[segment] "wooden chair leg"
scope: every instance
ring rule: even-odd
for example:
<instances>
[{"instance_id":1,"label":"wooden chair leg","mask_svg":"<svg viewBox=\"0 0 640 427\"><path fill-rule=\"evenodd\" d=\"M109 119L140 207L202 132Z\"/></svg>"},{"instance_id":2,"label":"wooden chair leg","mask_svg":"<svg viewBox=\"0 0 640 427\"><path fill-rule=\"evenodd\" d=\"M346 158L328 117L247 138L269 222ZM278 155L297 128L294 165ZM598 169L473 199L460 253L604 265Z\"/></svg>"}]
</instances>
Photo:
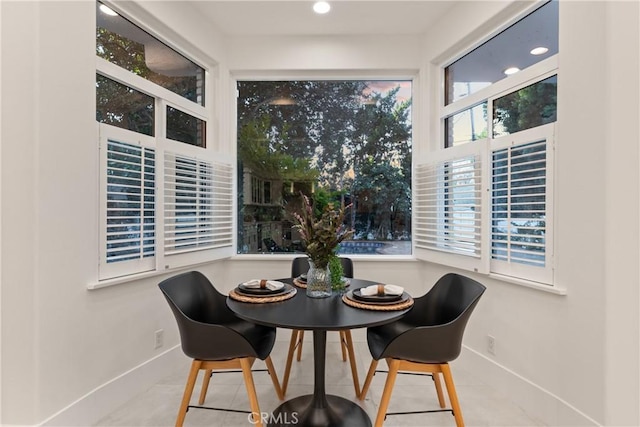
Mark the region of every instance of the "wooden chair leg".
<instances>
[{"instance_id":1,"label":"wooden chair leg","mask_svg":"<svg viewBox=\"0 0 640 427\"><path fill-rule=\"evenodd\" d=\"M286 363L282 386L282 391L283 395L286 395L292 364L293 357L295 352L295 347L297 342L298 334L299 330L292 330L291 333L290 343L287 355Z\"/></svg>"},{"instance_id":2,"label":"wooden chair leg","mask_svg":"<svg viewBox=\"0 0 640 427\"><path fill-rule=\"evenodd\" d=\"M275 369L270 356L268 356L265 360L266 365L277 395L280 400L284 400L284 394L279 383Z\"/></svg>"},{"instance_id":3,"label":"wooden chair leg","mask_svg":"<svg viewBox=\"0 0 640 427\"><path fill-rule=\"evenodd\" d=\"M342 357L343 362L347 360L347 347L346 334L347 333L344 333L349 331L340 330L339 333Z\"/></svg>"},{"instance_id":4,"label":"wooden chair leg","mask_svg":"<svg viewBox=\"0 0 640 427\"><path fill-rule=\"evenodd\" d=\"M297 358L296 358L298 362L301 361L302 347L303 346L304 330L299 330L298 333L298 339L297 343L298 349L297 354Z\"/></svg>"},{"instance_id":5,"label":"wooden chair leg","mask_svg":"<svg viewBox=\"0 0 640 427\"><path fill-rule=\"evenodd\" d=\"M399 360L391 359L387 360L389 367L389 372L385 384L379 408L374 426L377 427L382 427L383 425L387 410L390 400L392 391L394 386L397 375L400 362Z\"/></svg>"},{"instance_id":6,"label":"wooden chair leg","mask_svg":"<svg viewBox=\"0 0 640 427\"><path fill-rule=\"evenodd\" d=\"M445 408L446 404L444 397L442 388L439 376L439 373L435 372L432 373L432 378L434 382L437 393L439 404L441 408Z\"/></svg>"},{"instance_id":7,"label":"wooden chair leg","mask_svg":"<svg viewBox=\"0 0 640 427\"><path fill-rule=\"evenodd\" d=\"M353 343L351 332L349 329L344 331L340 331L341 335L345 335L344 336L346 342L346 346L348 353L349 359L355 391L356 396L359 396L360 392L359 388L359 381Z\"/></svg>"},{"instance_id":8,"label":"wooden chair leg","mask_svg":"<svg viewBox=\"0 0 640 427\"><path fill-rule=\"evenodd\" d=\"M364 400L364 398L365 398L371 383L377 367L378 361L376 360L372 360L365 381L358 397L360 400Z\"/></svg>"},{"instance_id":9,"label":"wooden chair leg","mask_svg":"<svg viewBox=\"0 0 640 427\"><path fill-rule=\"evenodd\" d=\"M190 401L192 394L196 381L202 362L201 360L194 359L192 363L183 395L183 397L177 418L175 426L178 427L182 427Z\"/></svg>"},{"instance_id":10,"label":"wooden chair leg","mask_svg":"<svg viewBox=\"0 0 640 427\"><path fill-rule=\"evenodd\" d=\"M206 396L212 373L212 370L208 369L205 372L204 376L200 395L199 400L199 405L203 405L206 398Z\"/></svg>"},{"instance_id":11,"label":"wooden chair leg","mask_svg":"<svg viewBox=\"0 0 640 427\"><path fill-rule=\"evenodd\" d=\"M443 364L439 365L442 372L447 389L450 401L454 415L457 427L464 427L464 422L458 399L450 368L448 363Z\"/></svg>"},{"instance_id":12,"label":"wooden chair leg","mask_svg":"<svg viewBox=\"0 0 640 427\"><path fill-rule=\"evenodd\" d=\"M252 413L252 417L253 424L259 427L263 427L261 414L258 402L257 397L255 386L253 379L251 370L252 360L248 358L241 358L240 362L242 369L245 385L249 399L250 406Z\"/></svg>"}]
</instances>

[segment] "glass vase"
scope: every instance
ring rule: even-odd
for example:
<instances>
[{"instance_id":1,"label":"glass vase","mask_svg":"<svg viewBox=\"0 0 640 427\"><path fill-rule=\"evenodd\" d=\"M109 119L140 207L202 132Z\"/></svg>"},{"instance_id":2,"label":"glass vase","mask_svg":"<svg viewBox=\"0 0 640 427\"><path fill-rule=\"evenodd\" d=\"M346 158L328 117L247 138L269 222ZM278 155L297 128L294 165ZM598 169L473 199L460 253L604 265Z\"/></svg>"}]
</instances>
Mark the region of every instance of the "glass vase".
<instances>
[{"instance_id":1,"label":"glass vase","mask_svg":"<svg viewBox=\"0 0 640 427\"><path fill-rule=\"evenodd\" d=\"M317 298L325 298L331 296L332 292L331 280L329 267L328 265L323 268L317 267L313 261L309 260L310 267L307 276L307 284L306 293L308 297Z\"/></svg>"}]
</instances>

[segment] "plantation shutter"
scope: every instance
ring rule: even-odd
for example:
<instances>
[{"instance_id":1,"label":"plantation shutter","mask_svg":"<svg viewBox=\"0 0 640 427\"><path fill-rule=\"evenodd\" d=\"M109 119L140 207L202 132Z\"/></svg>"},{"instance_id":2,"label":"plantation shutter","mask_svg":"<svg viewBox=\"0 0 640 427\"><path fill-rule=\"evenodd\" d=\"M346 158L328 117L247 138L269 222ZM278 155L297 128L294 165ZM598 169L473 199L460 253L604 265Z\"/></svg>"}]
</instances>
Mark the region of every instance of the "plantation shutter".
<instances>
[{"instance_id":1,"label":"plantation shutter","mask_svg":"<svg viewBox=\"0 0 640 427\"><path fill-rule=\"evenodd\" d=\"M551 201L551 183L549 178L550 150L554 124L528 131L524 131L506 138L496 139L491 152L492 172L491 195L491 272L519 277L526 273L526 276L543 283L551 283L550 240L550 222L548 218Z\"/></svg>"},{"instance_id":2,"label":"plantation shutter","mask_svg":"<svg viewBox=\"0 0 640 427\"><path fill-rule=\"evenodd\" d=\"M233 240L233 169L230 163L194 158L166 151L164 158L164 254L171 267L175 266L175 261L169 261L171 257L208 250L225 248L225 256L231 255ZM202 261L214 259L209 255L199 255ZM193 262L195 258L192 254L189 259Z\"/></svg>"},{"instance_id":3,"label":"plantation shutter","mask_svg":"<svg viewBox=\"0 0 640 427\"><path fill-rule=\"evenodd\" d=\"M483 249L482 225L483 215L483 168L482 153L486 146L486 141L478 141L471 144L449 148L428 154L428 160L418 164L415 171L414 212L414 229L413 236L415 243L416 254L419 258L438 263L479 271L486 271Z\"/></svg>"},{"instance_id":4,"label":"plantation shutter","mask_svg":"<svg viewBox=\"0 0 640 427\"><path fill-rule=\"evenodd\" d=\"M156 154L154 149L145 145L146 139L121 129L110 131L108 137L104 136L101 140L101 157L104 173L101 179L101 242L100 277L116 277L155 269L155 213L156 193L155 188Z\"/></svg>"}]
</instances>

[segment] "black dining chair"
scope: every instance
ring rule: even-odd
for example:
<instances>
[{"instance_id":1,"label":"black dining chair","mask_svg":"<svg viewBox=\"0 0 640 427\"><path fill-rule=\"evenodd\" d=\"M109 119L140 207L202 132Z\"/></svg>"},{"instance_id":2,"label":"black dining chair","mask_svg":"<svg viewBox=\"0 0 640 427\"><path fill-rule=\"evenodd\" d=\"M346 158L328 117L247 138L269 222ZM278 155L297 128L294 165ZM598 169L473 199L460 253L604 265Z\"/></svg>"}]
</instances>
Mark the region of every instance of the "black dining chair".
<instances>
[{"instance_id":1,"label":"black dining chair","mask_svg":"<svg viewBox=\"0 0 640 427\"><path fill-rule=\"evenodd\" d=\"M398 371L420 372L430 374L434 382L441 409L446 407L440 381L439 374L443 375L452 409L442 409L433 411L417 411L413 413L444 411L452 411L457 427L465 426L448 362L455 360L460 354L464 330L471 314L486 288L475 280L458 274L450 273L440 278L428 293L415 299L414 306L403 318L392 323L367 329L367 341L373 359L359 397L363 401L369 388L374 374L379 360L386 359L389 368L375 424L376 427L382 426L387 414L387 410Z\"/></svg>"},{"instance_id":2,"label":"black dining chair","mask_svg":"<svg viewBox=\"0 0 640 427\"><path fill-rule=\"evenodd\" d=\"M279 399L284 398L270 355L276 339L276 328L257 325L238 318L226 305L226 297L217 291L208 279L201 272L191 271L174 276L162 281L159 285L177 321L183 352L193 360L175 425L181 427L189 408L205 408L201 406L193 406L189 405L195 383L200 370L206 370L198 405L203 405L205 400L210 378L214 370L241 369L255 424L262 426L261 415L251 369L256 358L264 360ZM225 411L229 409L213 408L206 408Z\"/></svg>"},{"instance_id":3,"label":"black dining chair","mask_svg":"<svg viewBox=\"0 0 640 427\"><path fill-rule=\"evenodd\" d=\"M348 328L347 330L340 330L339 333L343 362L349 359L356 396L359 396L359 381L351 332ZM292 330L289 348L287 356L282 388L285 395L287 388L294 354L297 348L297 361L301 360L302 349L304 334L304 330ZM291 270L291 277L296 278L309 270L309 262L308 257L297 257L292 261ZM354 274L353 261L349 258L343 257L339 257L343 270L343 276L347 278L353 278Z\"/></svg>"}]
</instances>

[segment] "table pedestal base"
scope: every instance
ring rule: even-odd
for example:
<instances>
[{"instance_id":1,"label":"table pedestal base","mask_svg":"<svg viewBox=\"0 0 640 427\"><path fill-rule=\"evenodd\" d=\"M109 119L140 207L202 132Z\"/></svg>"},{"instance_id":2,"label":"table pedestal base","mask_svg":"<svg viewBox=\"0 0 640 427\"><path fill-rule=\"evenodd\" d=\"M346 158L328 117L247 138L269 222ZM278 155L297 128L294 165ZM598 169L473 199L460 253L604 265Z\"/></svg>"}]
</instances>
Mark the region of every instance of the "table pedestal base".
<instances>
[{"instance_id":1,"label":"table pedestal base","mask_svg":"<svg viewBox=\"0 0 640 427\"><path fill-rule=\"evenodd\" d=\"M307 395L295 398L281 404L273 413L268 426L288 426L295 425L307 427L371 427L371 421L366 412L357 404L341 397L326 394L325 387L326 330L313 330L314 352L314 395Z\"/></svg>"},{"instance_id":2,"label":"table pedestal base","mask_svg":"<svg viewBox=\"0 0 640 427\"><path fill-rule=\"evenodd\" d=\"M356 426L371 427L371 421L368 415L360 406L353 402L344 398L332 395L326 395L326 400L327 406L323 407L315 407L314 402L313 395L305 395L290 400L284 403L274 410L271 416L269 424L270 427L285 426L334 427L343 426L347 427Z\"/></svg>"}]
</instances>

